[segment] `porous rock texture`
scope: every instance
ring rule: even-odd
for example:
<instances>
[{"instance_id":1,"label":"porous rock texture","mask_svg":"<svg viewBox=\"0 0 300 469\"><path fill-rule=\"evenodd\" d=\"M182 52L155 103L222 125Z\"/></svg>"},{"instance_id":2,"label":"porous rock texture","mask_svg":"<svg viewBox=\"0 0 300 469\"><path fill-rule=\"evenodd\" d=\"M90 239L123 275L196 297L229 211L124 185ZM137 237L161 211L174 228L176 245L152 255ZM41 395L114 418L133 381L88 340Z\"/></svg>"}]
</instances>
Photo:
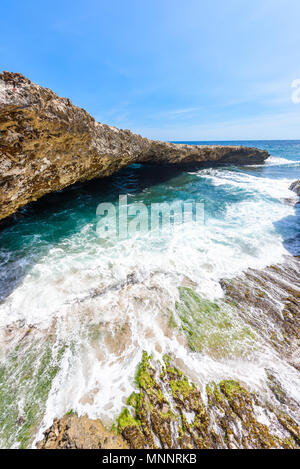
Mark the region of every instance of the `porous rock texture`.
<instances>
[{"instance_id":1,"label":"porous rock texture","mask_svg":"<svg viewBox=\"0 0 300 469\"><path fill-rule=\"evenodd\" d=\"M52 425L44 434L43 440L38 443L37 447L40 449L124 449L129 448L121 436L108 431L102 424L100 420L94 420L90 419L85 416L79 417L75 414L67 415L60 419L55 419Z\"/></svg>"},{"instance_id":2,"label":"porous rock texture","mask_svg":"<svg viewBox=\"0 0 300 469\"><path fill-rule=\"evenodd\" d=\"M269 266L261 270L249 269L238 277L231 279L222 279L221 285L225 293L225 300L237 306L240 317L260 334L264 342L275 348L281 356L285 358L291 365L300 371L299 347L300 343L300 256L286 256L285 261L279 264Z\"/></svg>"},{"instance_id":3,"label":"porous rock texture","mask_svg":"<svg viewBox=\"0 0 300 469\"><path fill-rule=\"evenodd\" d=\"M33 83L19 73L3 72L0 76L0 220L14 213L18 208L51 192L60 190L79 181L85 181L93 178L109 176L121 168L134 163L177 164L201 162L218 163L255 164L263 163L268 156L268 152L254 148L238 146L219 146L174 144L146 139L127 130L122 130L97 122L84 110L73 105L69 99L60 97L51 90Z\"/></svg>"},{"instance_id":4,"label":"porous rock texture","mask_svg":"<svg viewBox=\"0 0 300 469\"><path fill-rule=\"evenodd\" d=\"M268 449L272 448L299 449L300 445L299 406L290 390L281 382L280 376L271 365L264 369L265 380L263 390L257 391L250 389L248 384L231 379L226 379L219 382L208 382L202 389L191 381L178 366L178 358L165 355L162 362L157 361L151 356L144 352L135 377L136 391L129 396L125 407L119 415L115 429L122 443L133 449L177 448L186 449ZM288 256L283 263L260 270L252 269L233 279L222 279L221 284L225 294L224 300L237 309L240 317L257 332L257 347L262 343L267 343L294 368L299 369L299 305L300 291L299 274L300 258ZM57 429L64 425L68 415L60 419L55 419L53 425L44 434L44 439L38 444L39 448L68 447L77 447L72 433L68 432L68 438L62 439ZM90 447L89 432L79 431L82 447ZM87 423L99 422L99 427L95 426L95 438L102 438L103 426L99 420L95 421L85 418ZM107 440L108 445L117 440Z\"/></svg>"},{"instance_id":5,"label":"porous rock texture","mask_svg":"<svg viewBox=\"0 0 300 469\"><path fill-rule=\"evenodd\" d=\"M120 448L145 449L266 449L275 448L298 449L300 441L299 426L296 420L285 412L285 405L278 403L274 394L274 406L261 401L257 394L249 391L237 381L225 380L217 384L213 382L208 384L202 393L181 371L170 363L170 357L164 356L164 364L156 362L144 352L136 377L138 392L131 394L125 407L118 418L118 436L113 433L107 432L106 446L102 446L104 430L100 420L90 420L86 418L70 417L66 416L61 419L56 419L51 427L44 434L44 438L36 447L45 449L64 448ZM276 389L279 383L272 382ZM83 418L87 428L83 428ZM100 439L101 445L97 446Z\"/></svg>"},{"instance_id":6,"label":"porous rock texture","mask_svg":"<svg viewBox=\"0 0 300 469\"><path fill-rule=\"evenodd\" d=\"M298 180L294 181L290 186L289 189L293 191L299 196L300 196L300 180Z\"/></svg>"}]
</instances>

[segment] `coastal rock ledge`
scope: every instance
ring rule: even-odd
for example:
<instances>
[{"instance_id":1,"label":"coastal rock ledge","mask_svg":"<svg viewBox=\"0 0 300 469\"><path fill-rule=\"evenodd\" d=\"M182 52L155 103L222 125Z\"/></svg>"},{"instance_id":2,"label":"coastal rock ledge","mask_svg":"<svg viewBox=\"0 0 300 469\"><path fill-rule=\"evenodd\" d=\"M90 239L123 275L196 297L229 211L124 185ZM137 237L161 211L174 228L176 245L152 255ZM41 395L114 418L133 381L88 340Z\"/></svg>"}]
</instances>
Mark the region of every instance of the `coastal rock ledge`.
<instances>
[{"instance_id":1,"label":"coastal rock ledge","mask_svg":"<svg viewBox=\"0 0 300 469\"><path fill-rule=\"evenodd\" d=\"M33 83L19 73L3 72L0 76L0 220L14 213L18 208L51 192L60 190L79 181L84 181L99 177L109 176L123 167L134 163L177 164L201 162L218 163L257 164L263 163L269 156L268 152L254 148L238 146L213 146L203 145L199 146L178 144L149 140L126 130L122 130L97 122L84 110L73 105L69 99L59 97L51 90Z\"/></svg>"},{"instance_id":2,"label":"coastal rock ledge","mask_svg":"<svg viewBox=\"0 0 300 469\"><path fill-rule=\"evenodd\" d=\"M298 180L294 181L290 186L289 189L294 192L300 197L300 180Z\"/></svg>"}]
</instances>

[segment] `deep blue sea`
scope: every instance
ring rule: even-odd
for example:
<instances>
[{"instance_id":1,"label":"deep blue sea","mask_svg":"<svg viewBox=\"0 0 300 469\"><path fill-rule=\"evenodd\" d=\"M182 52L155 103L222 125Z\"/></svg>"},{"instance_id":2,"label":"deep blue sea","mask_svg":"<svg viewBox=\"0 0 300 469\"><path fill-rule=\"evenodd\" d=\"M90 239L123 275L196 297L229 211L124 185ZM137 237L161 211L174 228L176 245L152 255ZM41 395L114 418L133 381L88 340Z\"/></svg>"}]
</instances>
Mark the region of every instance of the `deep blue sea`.
<instances>
[{"instance_id":1,"label":"deep blue sea","mask_svg":"<svg viewBox=\"0 0 300 469\"><path fill-rule=\"evenodd\" d=\"M26 429L17 426L10 417L33 412L27 401L37 379L46 376L42 394L36 387L38 418L34 423L37 436L52 423L53 417L63 414L71 409L91 417L101 417L104 422L111 423L122 407L125 398L134 388L133 377L143 349L160 357L166 352L175 354L203 383L210 379L235 376L250 380L252 386L259 386L263 375L262 355L253 355L247 360L216 360L208 354L190 353L179 333L169 330L170 312L174 313L180 285L192 288L200 297L218 302L224 295L219 283L222 278L238 275L249 267L260 268L282 261L289 254L300 254L300 226L296 195L288 189L291 182L300 178L300 141L179 142L193 144L246 145L267 150L271 155L264 165L249 166L195 167L187 169L144 165L133 165L108 178L75 185L61 192L49 195L21 209L12 221L1 226L0 237L0 332L2 369L7 371L6 385L0 391L0 408L5 414L0 423L0 440L3 446L20 446ZM126 239L104 240L97 235L97 206L103 202L117 204L120 195L126 195L129 203L169 203L201 200L204 204L205 224L186 223L172 231L162 230L155 236L133 234ZM12 354L16 353L18 340L10 337L7 330L20 331L13 336L19 339L30 330L32 349L38 348L41 358L45 350L45 337L55 337L49 360L58 367L48 380L47 367L41 371L40 357L31 358L31 375L24 378L25 351L21 349L18 365ZM8 405L11 385L19 408ZM275 363L277 359L270 355L267 360Z\"/></svg>"}]
</instances>

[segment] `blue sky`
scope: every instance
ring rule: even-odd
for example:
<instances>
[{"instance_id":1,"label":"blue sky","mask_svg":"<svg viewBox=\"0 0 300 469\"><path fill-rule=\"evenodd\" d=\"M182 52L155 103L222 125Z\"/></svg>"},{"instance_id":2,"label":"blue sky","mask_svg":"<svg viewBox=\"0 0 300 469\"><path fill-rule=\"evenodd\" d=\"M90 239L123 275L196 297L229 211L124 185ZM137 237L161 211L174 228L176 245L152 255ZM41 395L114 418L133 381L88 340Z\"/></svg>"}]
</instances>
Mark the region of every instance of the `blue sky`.
<instances>
[{"instance_id":1,"label":"blue sky","mask_svg":"<svg viewBox=\"0 0 300 469\"><path fill-rule=\"evenodd\" d=\"M84 0L42 0L1 0L1 13L0 70L21 72L35 82L52 89L60 95L70 97L73 103L87 109L97 120L122 128L128 128L145 136L165 140L293 139L300 139L300 104L297 99L292 100L292 92L297 93L297 88L291 87L293 81L300 78L300 0Z\"/></svg>"}]
</instances>

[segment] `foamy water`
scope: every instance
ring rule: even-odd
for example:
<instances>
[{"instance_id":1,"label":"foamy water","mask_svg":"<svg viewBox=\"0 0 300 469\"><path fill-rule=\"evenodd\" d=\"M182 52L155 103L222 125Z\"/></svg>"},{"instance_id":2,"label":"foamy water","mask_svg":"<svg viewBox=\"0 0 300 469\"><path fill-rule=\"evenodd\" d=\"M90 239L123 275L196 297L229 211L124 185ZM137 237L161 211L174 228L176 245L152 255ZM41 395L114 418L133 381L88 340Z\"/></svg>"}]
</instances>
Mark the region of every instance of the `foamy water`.
<instances>
[{"instance_id":1,"label":"foamy water","mask_svg":"<svg viewBox=\"0 0 300 469\"><path fill-rule=\"evenodd\" d=\"M223 293L219 281L223 278L236 276L250 267L259 268L279 262L289 253L284 242L287 234L278 228L280 221L288 217L295 218L296 196L288 189L298 162L273 156L267 164L271 167L290 167L280 178L271 174L261 175L264 169L210 168L175 174L173 178L156 185L138 183L133 175L133 190L117 178L116 185L134 199L147 202L177 200L185 193L187 198L198 197L205 202L206 221L204 225L186 224L176 227L173 233L165 233L156 237L147 235L105 243L96 235L95 200L101 202L101 193L89 192L86 197L76 193L77 205L64 206L53 209L48 219L42 213L40 229L34 225L36 213L28 213L17 227L9 227L3 239L1 275L3 280L3 301L0 306L1 354L3 363L17 342L7 340L7 327L31 327L33 343L39 335L47 337L51 331L55 331L55 343L67 345L59 363L59 370L53 379L35 441L40 439L43 431L52 424L53 418L62 416L71 409L79 414L101 419L109 426L120 412L129 394L135 389L134 377L143 349L160 359L166 353L173 354L182 370L201 387L211 380L230 378L240 379L254 389L265 391L266 368L272 368L284 387L288 386L290 395L300 402L300 380L296 370L288 365L258 338L244 343L242 355L217 358L207 352L191 352L183 332L170 326L170 315L177 315L175 303L179 300L179 286L190 287L202 297L215 301L222 301ZM234 309L228 308L226 313L237 329L242 327ZM289 227L291 237L297 234L298 226L295 220ZM68 223L66 232L56 233L60 221ZM115 196L105 193L104 199L115 201ZM20 246L20 236L27 237ZM8 285L14 285L8 295Z\"/></svg>"}]
</instances>

